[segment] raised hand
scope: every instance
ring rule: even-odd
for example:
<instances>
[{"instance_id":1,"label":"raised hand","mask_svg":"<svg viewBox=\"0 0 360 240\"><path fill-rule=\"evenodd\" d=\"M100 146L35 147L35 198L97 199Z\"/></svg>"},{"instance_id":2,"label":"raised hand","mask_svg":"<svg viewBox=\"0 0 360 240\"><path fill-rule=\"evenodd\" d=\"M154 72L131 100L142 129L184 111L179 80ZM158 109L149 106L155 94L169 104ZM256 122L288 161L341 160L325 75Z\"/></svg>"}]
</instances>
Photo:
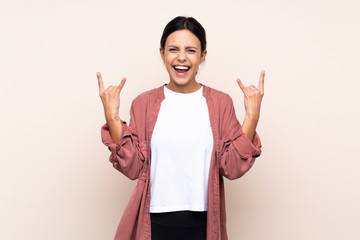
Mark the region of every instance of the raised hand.
<instances>
[{"instance_id":1,"label":"raised hand","mask_svg":"<svg viewBox=\"0 0 360 240\"><path fill-rule=\"evenodd\" d=\"M264 82L265 72L266 71L262 70L260 76L259 82L258 84L258 88L257 88L253 85L251 85L247 87L246 88L238 77L237 81L244 95L244 102L246 114L247 117L254 120L258 120L260 115L260 108L262 100L264 93Z\"/></svg>"},{"instance_id":2,"label":"raised hand","mask_svg":"<svg viewBox=\"0 0 360 240\"><path fill-rule=\"evenodd\" d=\"M102 101L106 120L108 123L113 120L119 120L120 94L120 92L124 85L126 80L124 77L118 86L114 86L110 85L106 90L104 90L104 86L102 78L100 72L97 72L98 83L99 87L99 95Z\"/></svg>"}]
</instances>

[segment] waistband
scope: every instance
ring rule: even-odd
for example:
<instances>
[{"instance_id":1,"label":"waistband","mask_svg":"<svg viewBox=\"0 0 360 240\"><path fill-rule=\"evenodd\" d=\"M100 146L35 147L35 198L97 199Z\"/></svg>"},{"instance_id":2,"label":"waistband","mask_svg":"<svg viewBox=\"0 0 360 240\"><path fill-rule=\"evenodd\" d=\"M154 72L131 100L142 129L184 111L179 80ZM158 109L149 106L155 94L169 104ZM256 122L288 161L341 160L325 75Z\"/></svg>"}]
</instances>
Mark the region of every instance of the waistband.
<instances>
[{"instance_id":1,"label":"waistband","mask_svg":"<svg viewBox=\"0 0 360 240\"><path fill-rule=\"evenodd\" d=\"M207 220L207 211L191 211L185 210L187 211L164 212L160 213L150 213L151 221L153 223L159 224L160 225L176 227L189 227L202 226L206 226Z\"/></svg>"}]
</instances>

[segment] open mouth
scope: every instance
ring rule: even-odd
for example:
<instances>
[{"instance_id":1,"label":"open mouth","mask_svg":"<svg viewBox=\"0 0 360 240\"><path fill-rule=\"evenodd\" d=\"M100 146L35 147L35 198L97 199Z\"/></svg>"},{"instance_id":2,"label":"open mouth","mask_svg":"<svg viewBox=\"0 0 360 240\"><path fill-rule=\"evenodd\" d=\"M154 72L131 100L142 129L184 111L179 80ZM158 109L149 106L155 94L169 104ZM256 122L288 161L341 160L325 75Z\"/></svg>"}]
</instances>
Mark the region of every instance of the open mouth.
<instances>
[{"instance_id":1,"label":"open mouth","mask_svg":"<svg viewBox=\"0 0 360 240\"><path fill-rule=\"evenodd\" d=\"M179 73L184 73L188 71L189 71L190 67L189 66L175 65L174 67L173 65L174 70Z\"/></svg>"}]
</instances>

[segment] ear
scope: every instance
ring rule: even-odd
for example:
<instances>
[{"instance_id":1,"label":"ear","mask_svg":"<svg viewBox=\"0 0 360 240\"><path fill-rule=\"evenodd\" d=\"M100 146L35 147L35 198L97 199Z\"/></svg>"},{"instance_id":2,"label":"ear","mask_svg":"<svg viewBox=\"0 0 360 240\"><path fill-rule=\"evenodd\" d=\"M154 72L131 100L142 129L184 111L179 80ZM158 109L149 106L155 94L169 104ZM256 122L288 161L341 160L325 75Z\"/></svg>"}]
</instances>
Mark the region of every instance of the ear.
<instances>
[{"instance_id":1,"label":"ear","mask_svg":"<svg viewBox=\"0 0 360 240\"><path fill-rule=\"evenodd\" d=\"M161 57L164 63L165 60L163 59L165 58L164 55L164 50L160 47L159 49Z\"/></svg>"},{"instance_id":2,"label":"ear","mask_svg":"<svg viewBox=\"0 0 360 240\"><path fill-rule=\"evenodd\" d=\"M207 50L204 50L201 55L200 64L204 62L205 59L207 54Z\"/></svg>"}]
</instances>

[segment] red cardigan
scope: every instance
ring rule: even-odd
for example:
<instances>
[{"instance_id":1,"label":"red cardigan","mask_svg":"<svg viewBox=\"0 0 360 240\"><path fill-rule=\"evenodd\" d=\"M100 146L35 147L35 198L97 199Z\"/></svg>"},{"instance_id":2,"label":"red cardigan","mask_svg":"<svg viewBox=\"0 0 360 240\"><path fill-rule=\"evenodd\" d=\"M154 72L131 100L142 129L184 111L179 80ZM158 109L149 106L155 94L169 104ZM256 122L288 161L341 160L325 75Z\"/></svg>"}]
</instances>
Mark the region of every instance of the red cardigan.
<instances>
[{"instance_id":1,"label":"red cardigan","mask_svg":"<svg viewBox=\"0 0 360 240\"><path fill-rule=\"evenodd\" d=\"M102 142L112 151L109 159L116 169L132 180L138 179L136 187L124 211L115 235L115 240L151 240L150 201L150 171L151 157L150 146L151 138L159 111L161 103L164 98L164 84L160 87L142 93L133 100L130 112L130 122L129 126L122 120L122 128L121 137L117 143L113 143L107 124L103 125L101 131ZM224 183L223 176L229 179L237 179L247 172L253 165L256 157L261 155L261 140L256 132L252 143L243 132L240 124L236 117L232 99L228 94L201 84L208 107L211 126L213 134L214 144L211 161L208 185L207 228L207 240L227 240Z\"/></svg>"}]
</instances>

